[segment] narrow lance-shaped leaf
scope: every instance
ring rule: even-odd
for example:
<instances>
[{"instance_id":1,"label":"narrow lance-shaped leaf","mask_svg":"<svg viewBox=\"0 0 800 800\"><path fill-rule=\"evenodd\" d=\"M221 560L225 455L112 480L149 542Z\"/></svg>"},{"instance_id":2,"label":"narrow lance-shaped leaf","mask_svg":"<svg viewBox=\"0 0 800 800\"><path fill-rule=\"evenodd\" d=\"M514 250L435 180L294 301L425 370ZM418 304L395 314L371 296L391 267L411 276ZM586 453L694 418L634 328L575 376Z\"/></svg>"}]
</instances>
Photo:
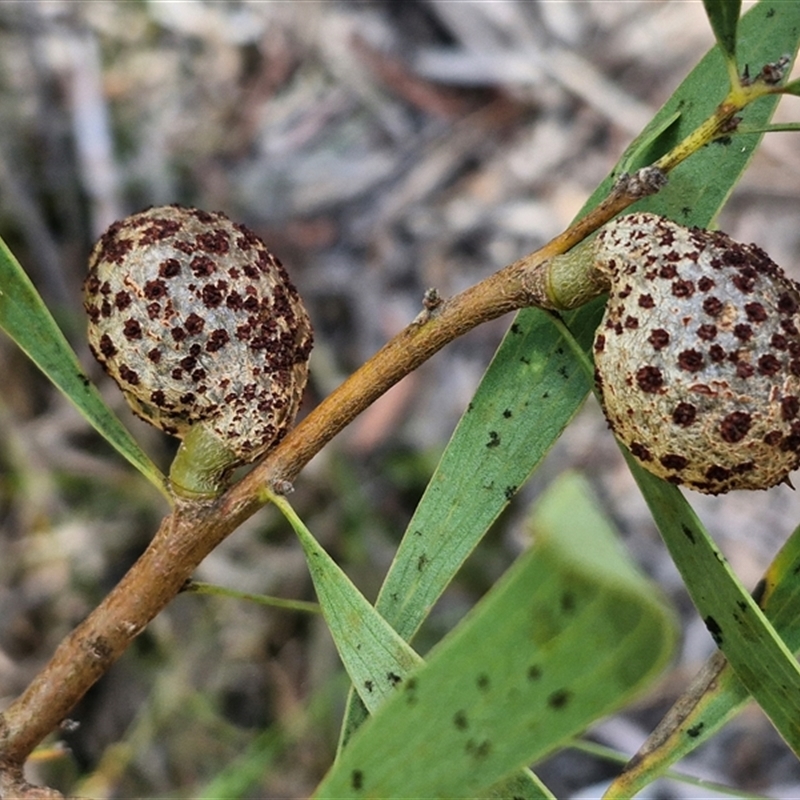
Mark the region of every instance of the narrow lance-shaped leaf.
<instances>
[{"instance_id":1,"label":"narrow lance-shaped leaf","mask_svg":"<svg viewBox=\"0 0 800 800\"><path fill-rule=\"evenodd\" d=\"M535 542L461 624L431 652L426 663L408 677L354 736L314 795L318 798L485 798L487 789L519 766L538 760L599 717L625 702L662 668L671 651L675 636L674 620L653 585L638 572L620 546L617 535L599 511L583 479L571 474L562 477L536 506L531 523Z\"/></svg>"},{"instance_id":2,"label":"narrow lance-shaped leaf","mask_svg":"<svg viewBox=\"0 0 800 800\"><path fill-rule=\"evenodd\" d=\"M472 549L561 433L589 391L589 382L567 347L554 333L547 313L532 308L519 313L457 429L408 528L380 594L378 607L384 617L405 637L411 637ZM714 218L752 157L760 135L736 136L736 148L719 145L702 150L672 172L667 186L662 192L637 204L637 208L663 214L683 223L706 227ZM661 155L697 127L726 95L730 84L716 47L700 62L623 156L624 170L615 170L590 198L584 210L593 207L608 193L615 174L636 169ZM751 64L767 63L797 50L797 32L800 28L800 4L759 3L741 19L740 56ZM602 307L597 302L565 316L573 331L587 347ZM743 116L750 125L767 124L777 101L771 96L744 110ZM345 720L343 742L364 718L363 707L351 701ZM539 367L542 360L551 368ZM416 567L424 562L423 573Z\"/></svg>"},{"instance_id":3,"label":"narrow lance-shaped leaf","mask_svg":"<svg viewBox=\"0 0 800 800\"><path fill-rule=\"evenodd\" d=\"M281 511L293 527L303 547L320 604L342 661L365 706L372 712L396 692L412 671L422 663L422 659L383 619L315 539L285 498L268 493L268 497ZM523 800L555 800L538 779L528 770L524 770L507 780L502 780L488 796L500 798L513 797ZM431 707L430 712L435 715L438 711Z\"/></svg>"},{"instance_id":4,"label":"narrow lance-shaped leaf","mask_svg":"<svg viewBox=\"0 0 800 800\"><path fill-rule=\"evenodd\" d=\"M800 667L790 651L751 596L740 583L693 511L676 487L644 471L627 453L627 460L661 533L711 636L730 662L738 677L770 718L777 729L796 754L800 755Z\"/></svg>"},{"instance_id":5,"label":"narrow lance-shaped leaf","mask_svg":"<svg viewBox=\"0 0 800 800\"><path fill-rule=\"evenodd\" d=\"M736 63L737 28L741 9L741 0L703 0L704 7L718 44L728 62Z\"/></svg>"},{"instance_id":6,"label":"narrow lance-shaped leaf","mask_svg":"<svg viewBox=\"0 0 800 800\"><path fill-rule=\"evenodd\" d=\"M710 738L750 699L750 695L721 652L717 651L708 661L670 711L651 734L620 776L616 778L605 795L608 800L633 797L670 767ZM758 604L791 651L796 654L800 648L800 627L796 623L800 601L800 528L798 526L784 545L768 569L755 594Z\"/></svg>"},{"instance_id":7,"label":"narrow lance-shaped leaf","mask_svg":"<svg viewBox=\"0 0 800 800\"><path fill-rule=\"evenodd\" d=\"M75 354L24 270L5 244L0 239L0 326L44 373L71 401L92 426L126 459L160 490L166 497L170 497L164 476L142 450L122 424L105 403L94 385L86 376Z\"/></svg>"}]
</instances>

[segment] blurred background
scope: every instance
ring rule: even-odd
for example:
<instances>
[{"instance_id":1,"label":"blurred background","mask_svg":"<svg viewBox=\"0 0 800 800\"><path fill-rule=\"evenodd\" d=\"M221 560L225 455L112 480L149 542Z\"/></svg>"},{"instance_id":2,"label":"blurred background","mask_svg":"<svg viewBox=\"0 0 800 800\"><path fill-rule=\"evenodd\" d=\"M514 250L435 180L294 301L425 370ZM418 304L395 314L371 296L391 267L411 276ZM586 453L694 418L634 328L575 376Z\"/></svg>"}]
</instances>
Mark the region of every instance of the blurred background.
<instances>
[{"instance_id":1,"label":"blurred background","mask_svg":"<svg viewBox=\"0 0 800 800\"><path fill-rule=\"evenodd\" d=\"M176 445L130 415L117 389L93 364L85 343L81 288L90 245L109 223L145 206L176 202L224 212L254 229L285 262L308 307L317 332L307 410L419 313L425 288L452 295L536 248L565 227L623 150L714 41L700 2L374 0L370 2L79 2L67 0L7 0L0 5L0 234L28 271L107 399L165 470ZM248 785L243 798L306 798L333 759L347 683L321 618L218 598L181 596L158 617L73 713L79 723L59 733L69 752L36 762L30 777L90 797L196 797L227 768ZM0 339L0 706L18 695L67 632L92 609L145 547L166 510L162 499L120 460L4 336ZM317 536L369 598L374 598L411 514L457 421L512 319L506 317L465 335L395 387L312 461L297 482L292 502ZM677 604L685 626L679 659L648 698L591 731L594 740L632 754L713 649L592 399L465 566L414 644L424 653L491 586L520 550L527 507L556 474L572 466L588 475L635 558ZM795 278L800 278L800 145L795 134L774 134L765 142L718 222L735 238L757 242ZM196 577L241 589L295 599L314 599L302 554L285 523L266 510L253 518L205 560ZM798 494L783 486L766 493L690 498L746 584L752 587L800 517ZM800 797L800 767L757 709L751 707L683 767L686 771L774 797ZM536 769L558 797L594 797L616 766L567 750ZM650 797L699 797L697 788L660 782ZM798 101L779 110L779 117L798 119Z\"/></svg>"}]
</instances>

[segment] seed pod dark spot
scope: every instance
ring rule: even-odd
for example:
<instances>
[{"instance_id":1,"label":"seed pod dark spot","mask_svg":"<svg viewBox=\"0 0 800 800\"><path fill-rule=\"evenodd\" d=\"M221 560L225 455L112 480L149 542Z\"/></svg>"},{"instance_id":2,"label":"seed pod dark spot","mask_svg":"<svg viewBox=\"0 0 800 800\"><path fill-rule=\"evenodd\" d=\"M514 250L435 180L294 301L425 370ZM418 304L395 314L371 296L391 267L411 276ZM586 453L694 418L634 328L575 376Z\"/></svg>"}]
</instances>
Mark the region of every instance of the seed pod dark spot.
<instances>
[{"instance_id":1,"label":"seed pod dark spot","mask_svg":"<svg viewBox=\"0 0 800 800\"><path fill-rule=\"evenodd\" d=\"M778 309L780 313L791 315L795 314L798 309L798 305L797 298L793 295L787 292L783 292L779 297L778 302Z\"/></svg>"},{"instance_id":2,"label":"seed pod dark spot","mask_svg":"<svg viewBox=\"0 0 800 800\"><path fill-rule=\"evenodd\" d=\"M180 342L186 339L186 332L182 327L176 326L171 329L170 333L172 337L176 342Z\"/></svg>"},{"instance_id":3,"label":"seed pod dark spot","mask_svg":"<svg viewBox=\"0 0 800 800\"><path fill-rule=\"evenodd\" d=\"M638 303L639 306L644 309L652 309L655 304L652 295L648 294L643 294L639 296Z\"/></svg>"},{"instance_id":4,"label":"seed pod dark spot","mask_svg":"<svg viewBox=\"0 0 800 800\"><path fill-rule=\"evenodd\" d=\"M659 460L662 465L667 469L679 471L685 469L688 463L688 459L682 455L671 453L663 455Z\"/></svg>"},{"instance_id":5,"label":"seed pod dark spot","mask_svg":"<svg viewBox=\"0 0 800 800\"><path fill-rule=\"evenodd\" d=\"M767 313L762 304L757 302L746 303L744 307L747 318L752 322L760 323L767 319Z\"/></svg>"},{"instance_id":6,"label":"seed pod dark spot","mask_svg":"<svg viewBox=\"0 0 800 800\"><path fill-rule=\"evenodd\" d=\"M218 230L200 234L196 238L198 246L205 251L221 255L227 253L229 249L229 240L227 234L221 230Z\"/></svg>"},{"instance_id":7,"label":"seed pod dark spot","mask_svg":"<svg viewBox=\"0 0 800 800\"><path fill-rule=\"evenodd\" d=\"M694 283L690 280L684 280L680 279L672 282L672 293L675 297L682 298L689 298L694 294L695 288Z\"/></svg>"},{"instance_id":8,"label":"seed pod dark spot","mask_svg":"<svg viewBox=\"0 0 800 800\"><path fill-rule=\"evenodd\" d=\"M121 364L119 367L119 372L121 379L131 385L137 385L140 379L138 373L126 364Z\"/></svg>"},{"instance_id":9,"label":"seed pod dark spot","mask_svg":"<svg viewBox=\"0 0 800 800\"><path fill-rule=\"evenodd\" d=\"M216 352L228 343L230 339L228 332L224 329L216 329L211 334L206 345L206 350L211 353Z\"/></svg>"},{"instance_id":10,"label":"seed pod dark spot","mask_svg":"<svg viewBox=\"0 0 800 800\"><path fill-rule=\"evenodd\" d=\"M133 340L142 338L142 333L141 326L138 320L131 318L125 321L123 329L123 335L128 339Z\"/></svg>"},{"instance_id":11,"label":"seed pod dark spot","mask_svg":"<svg viewBox=\"0 0 800 800\"><path fill-rule=\"evenodd\" d=\"M644 462L652 460L652 455L647 447L642 444L637 442L632 442L629 448L632 454L639 460Z\"/></svg>"},{"instance_id":12,"label":"seed pod dark spot","mask_svg":"<svg viewBox=\"0 0 800 800\"><path fill-rule=\"evenodd\" d=\"M660 278L667 280L670 280L677 277L677 270L674 265L670 264L665 264L661 266L658 273ZM666 253L665 256L667 258L670 256ZM676 256L678 254L672 254Z\"/></svg>"},{"instance_id":13,"label":"seed pod dark spot","mask_svg":"<svg viewBox=\"0 0 800 800\"><path fill-rule=\"evenodd\" d=\"M697 286L700 291L704 292L708 291L716 285L715 281L711 278L707 276L702 276L698 281Z\"/></svg>"},{"instance_id":14,"label":"seed pod dark spot","mask_svg":"<svg viewBox=\"0 0 800 800\"><path fill-rule=\"evenodd\" d=\"M723 303L718 297L712 296L705 299L702 306L704 311L711 316L714 317L718 316L722 312L724 305Z\"/></svg>"},{"instance_id":15,"label":"seed pod dark spot","mask_svg":"<svg viewBox=\"0 0 800 800\"><path fill-rule=\"evenodd\" d=\"M732 278L732 282L742 293L747 294L751 293L754 289L756 276L754 272L747 272L743 271Z\"/></svg>"},{"instance_id":16,"label":"seed pod dark spot","mask_svg":"<svg viewBox=\"0 0 800 800\"><path fill-rule=\"evenodd\" d=\"M714 324L704 323L698 327L697 334L699 338L705 341L710 341L716 338L717 334L717 328Z\"/></svg>"},{"instance_id":17,"label":"seed pod dark spot","mask_svg":"<svg viewBox=\"0 0 800 800\"><path fill-rule=\"evenodd\" d=\"M159 275L164 278L172 278L176 276L180 273L180 262L174 258L170 258L162 262L159 268Z\"/></svg>"},{"instance_id":18,"label":"seed pod dark spot","mask_svg":"<svg viewBox=\"0 0 800 800\"><path fill-rule=\"evenodd\" d=\"M770 343L772 347L778 350L787 350L787 341L786 337L778 333L774 333L771 338Z\"/></svg>"},{"instance_id":19,"label":"seed pod dark spot","mask_svg":"<svg viewBox=\"0 0 800 800\"><path fill-rule=\"evenodd\" d=\"M205 320L195 313L190 313L185 322L186 331L191 335L199 335L202 331L205 324Z\"/></svg>"},{"instance_id":20,"label":"seed pod dark spot","mask_svg":"<svg viewBox=\"0 0 800 800\"><path fill-rule=\"evenodd\" d=\"M683 370L691 372L696 372L702 369L704 360L702 354L696 350L692 349L681 351L677 358L678 366Z\"/></svg>"},{"instance_id":21,"label":"seed pod dark spot","mask_svg":"<svg viewBox=\"0 0 800 800\"><path fill-rule=\"evenodd\" d=\"M160 279L155 279L146 282L143 291L146 298L150 300L157 300L163 297L167 294L167 288L165 282Z\"/></svg>"},{"instance_id":22,"label":"seed pod dark spot","mask_svg":"<svg viewBox=\"0 0 800 800\"><path fill-rule=\"evenodd\" d=\"M675 423L684 427L687 427L695 421L697 414L697 410L695 406L685 402L680 402L673 411L672 418Z\"/></svg>"},{"instance_id":23,"label":"seed pod dark spot","mask_svg":"<svg viewBox=\"0 0 800 800\"><path fill-rule=\"evenodd\" d=\"M772 354L764 354L758 358L758 370L760 374L767 376L772 376L778 373L781 369L781 361Z\"/></svg>"},{"instance_id":24,"label":"seed pod dark spot","mask_svg":"<svg viewBox=\"0 0 800 800\"><path fill-rule=\"evenodd\" d=\"M624 325L625 329L637 329L639 326L639 320L635 317L628 315L625 320Z\"/></svg>"},{"instance_id":25,"label":"seed pod dark spot","mask_svg":"<svg viewBox=\"0 0 800 800\"><path fill-rule=\"evenodd\" d=\"M723 348L718 344L713 344L709 349L709 356L712 362L716 363L720 363L725 360L726 354Z\"/></svg>"},{"instance_id":26,"label":"seed pod dark spot","mask_svg":"<svg viewBox=\"0 0 800 800\"><path fill-rule=\"evenodd\" d=\"M207 256L201 254L194 257L190 263L190 267L195 277L200 278L211 276L215 269L215 265L213 260Z\"/></svg>"},{"instance_id":27,"label":"seed pod dark spot","mask_svg":"<svg viewBox=\"0 0 800 800\"><path fill-rule=\"evenodd\" d=\"M604 334L597 334L594 343L594 348L595 352L602 352L605 346L606 339Z\"/></svg>"},{"instance_id":28,"label":"seed pod dark spot","mask_svg":"<svg viewBox=\"0 0 800 800\"><path fill-rule=\"evenodd\" d=\"M202 301L207 308L216 308L222 303L223 297L223 292L216 286L212 284L208 284L203 287L201 293Z\"/></svg>"},{"instance_id":29,"label":"seed pod dark spot","mask_svg":"<svg viewBox=\"0 0 800 800\"><path fill-rule=\"evenodd\" d=\"M648 339L648 340L655 350L660 350L667 346L670 340L670 335L665 329L653 329Z\"/></svg>"},{"instance_id":30,"label":"seed pod dark spot","mask_svg":"<svg viewBox=\"0 0 800 800\"><path fill-rule=\"evenodd\" d=\"M152 362L157 364L161 359L161 351L157 348L153 348L148 352L147 356Z\"/></svg>"},{"instance_id":31,"label":"seed pod dark spot","mask_svg":"<svg viewBox=\"0 0 800 800\"><path fill-rule=\"evenodd\" d=\"M745 412L737 411L731 413L724 418L720 425L720 434L722 439L729 443L739 442L747 435L752 423L751 415Z\"/></svg>"},{"instance_id":32,"label":"seed pod dark spot","mask_svg":"<svg viewBox=\"0 0 800 800\"><path fill-rule=\"evenodd\" d=\"M118 291L115 296L115 305L118 311L122 311L126 309L131 303L131 297L128 291Z\"/></svg>"},{"instance_id":33,"label":"seed pod dark spot","mask_svg":"<svg viewBox=\"0 0 800 800\"><path fill-rule=\"evenodd\" d=\"M800 397L789 395L781 398L781 419L788 421L794 419L800 410Z\"/></svg>"},{"instance_id":34,"label":"seed pod dark spot","mask_svg":"<svg viewBox=\"0 0 800 800\"><path fill-rule=\"evenodd\" d=\"M743 323L741 323L734 326L733 332L736 337L743 341L748 341L752 338L753 334L753 330L751 326Z\"/></svg>"},{"instance_id":35,"label":"seed pod dark spot","mask_svg":"<svg viewBox=\"0 0 800 800\"><path fill-rule=\"evenodd\" d=\"M99 341L99 350L101 354L107 358L111 358L117 353L117 349L108 334L103 334Z\"/></svg>"},{"instance_id":36,"label":"seed pod dark spot","mask_svg":"<svg viewBox=\"0 0 800 800\"><path fill-rule=\"evenodd\" d=\"M742 379L747 379L751 377L755 373L755 369L750 363L743 361L736 363L735 371L737 376Z\"/></svg>"},{"instance_id":37,"label":"seed pod dark spot","mask_svg":"<svg viewBox=\"0 0 800 800\"><path fill-rule=\"evenodd\" d=\"M642 391L650 393L657 392L661 389L664 383L664 379L661 370L657 367L650 365L646 365L638 370L636 374L636 380L637 384Z\"/></svg>"},{"instance_id":38,"label":"seed pod dark spot","mask_svg":"<svg viewBox=\"0 0 800 800\"><path fill-rule=\"evenodd\" d=\"M731 471L728 469L720 465L713 465L706 470L705 476L709 481L716 482L721 482L729 479L731 475Z\"/></svg>"}]
</instances>

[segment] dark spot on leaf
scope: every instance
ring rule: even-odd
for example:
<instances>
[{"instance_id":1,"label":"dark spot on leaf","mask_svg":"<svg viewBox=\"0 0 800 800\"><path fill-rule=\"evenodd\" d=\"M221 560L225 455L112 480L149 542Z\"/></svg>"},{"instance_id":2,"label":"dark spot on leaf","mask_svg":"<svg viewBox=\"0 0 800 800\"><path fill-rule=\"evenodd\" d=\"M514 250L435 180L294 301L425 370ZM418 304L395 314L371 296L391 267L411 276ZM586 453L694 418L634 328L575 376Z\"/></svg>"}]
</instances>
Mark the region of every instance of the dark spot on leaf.
<instances>
[{"instance_id":1,"label":"dark spot on leaf","mask_svg":"<svg viewBox=\"0 0 800 800\"><path fill-rule=\"evenodd\" d=\"M486 445L487 448L492 448L496 447L500 445L500 438L499 434L495 431L489 431L489 440Z\"/></svg>"},{"instance_id":2,"label":"dark spot on leaf","mask_svg":"<svg viewBox=\"0 0 800 800\"><path fill-rule=\"evenodd\" d=\"M526 676L529 681L536 681L540 679L542 675L542 671L540 665L532 665L527 668Z\"/></svg>"},{"instance_id":3,"label":"dark spot on leaf","mask_svg":"<svg viewBox=\"0 0 800 800\"><path fill-rule=\"evenodd\" d=\"M488 676L484 672L477 677L476 682L477 687L480 691L485 692L489 690L490 686L490 680Z\"/></svg>"},{"instance_id":4,"label":"dark spot on leaf","mask_svg":"<svg viewBox=\"0 0 800 800\"><path fill-rule=\"evenodd\" d=\"M681 529L684 534L687 538L693 545L695 542L695 536L693 530L689 526L684 523L681 524Z\"/></svg>"},{"instance_id":5,"label":"dark spot on leaf","mask_svg":"<svg viewBox=\"0 0 800 800\"><path fill-rule=\"evenodd\" d=\"M402 678L394 672L388 672L386 676L388 681L392 686L396 686L402 682Z\"/></svg>"},{"instance_id":6,"label":"dark spot on leaf","mask_svg":"<svg viewBox=\"0 0 800 800\"><path fill-rule=\"evenodd\" d=\"M704 624L711 635L715 643L719 647L723 643L722 629L714 618L709 615L704 620Z\"/></svg>"},{"instance_id":7,"label":"dark spot on leaf","mask_svg":"<svg viewBox=\"0 0 800 800\"><path fill-rule=\"evenodd\" d=\"M453 719L453 723L457 729L463 731L468 729L469 725L468 719L465 711L460 710L455 713Z\"/></svg>"},{"instance_id":8,"label":"dark spot on leaf","mask_svg":"<svg viewBox=\"0 0 800 800\"><path fill-rule=\"evenodd\" d=\"M364 776L361 770L355 769L351 774L351 785L354 791L359 791L363 789Z\"/></svg>"},{"instance_id":9,"label":"dark spot on leaf","mask_svg":"<svg viewBox=\"0 0 800 800\"><path fill-rule=\"evenodd\" d=\"M563 709L569 702L572 695L570 691L566 689L561 689L552 693L547 699L548 706L555 710Z\"/></svg>"},{"instance_id":10,"label":"dark spot on leaf","mask_svg":"<svg viewBox=\"0 0 800 800\"><path fill-rule=\"evenodd\" d=\"M705 726L705 722L700 722L687 729L687 735L691 738L697 738L701 733Z\"/></svg>"}]
</instances>

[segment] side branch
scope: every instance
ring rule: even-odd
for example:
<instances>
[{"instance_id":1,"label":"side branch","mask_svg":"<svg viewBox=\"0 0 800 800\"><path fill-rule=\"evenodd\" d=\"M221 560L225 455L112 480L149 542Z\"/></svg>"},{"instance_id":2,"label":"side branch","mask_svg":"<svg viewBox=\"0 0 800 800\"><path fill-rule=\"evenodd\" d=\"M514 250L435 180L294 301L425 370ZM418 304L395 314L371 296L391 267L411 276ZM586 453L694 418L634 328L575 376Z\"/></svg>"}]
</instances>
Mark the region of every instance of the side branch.
<instances>
[{"instance_id":1,"label":"side branch","mask_svg":"<svg viewBox=\"0 0 800 800\"><path fill-rule=\"evenodd\" d=\"M606 200L574 226L540 250L517 261L460 294L423 311L420 316L379 351L318 406L269 453L263 462L214 502L178 501L174 512L164 520L146 551L102 603L60 644L53 657L20 697L0 717L0 768L5 769L5 781L23 787L21 765L40 741L60 724L83 695L125 650L135 636L171 601L207 554L266 502L262 488L267 485L279 491L288 482L293 481L308 461L355 417L404 376L418 367L444 346L482 323L527 306L553 307L544 275L549 259L567 250L640 197L655 192L663 183L663 171L646 169L620 180Z\"/></svg>"}]
</instances>

